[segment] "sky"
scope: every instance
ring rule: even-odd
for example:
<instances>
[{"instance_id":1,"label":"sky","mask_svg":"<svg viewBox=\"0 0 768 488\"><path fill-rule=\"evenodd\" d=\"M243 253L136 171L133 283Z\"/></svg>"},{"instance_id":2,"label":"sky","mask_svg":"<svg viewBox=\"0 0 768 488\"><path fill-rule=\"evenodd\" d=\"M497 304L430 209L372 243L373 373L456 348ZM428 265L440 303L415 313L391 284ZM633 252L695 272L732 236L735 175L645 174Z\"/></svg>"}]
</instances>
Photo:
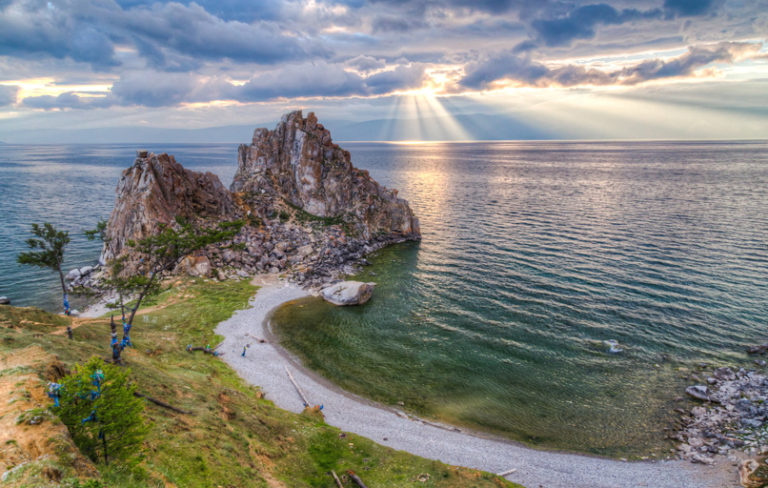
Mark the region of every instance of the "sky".
<instances>
[{"instance_id":1,"label":"sky","mask_svg":"<svg viewBox=\"0 0 768 488\"><path fill-rule=\"evenodd\" d=\"M224 0L163 2L150 0L0 0L0 140L8 143L176 141L246 141L254 126L273 125L284 112L299 109L315 112L339 140L616 139L765 139L768 135L768 0Z\"/></svg>"}]
</instances>

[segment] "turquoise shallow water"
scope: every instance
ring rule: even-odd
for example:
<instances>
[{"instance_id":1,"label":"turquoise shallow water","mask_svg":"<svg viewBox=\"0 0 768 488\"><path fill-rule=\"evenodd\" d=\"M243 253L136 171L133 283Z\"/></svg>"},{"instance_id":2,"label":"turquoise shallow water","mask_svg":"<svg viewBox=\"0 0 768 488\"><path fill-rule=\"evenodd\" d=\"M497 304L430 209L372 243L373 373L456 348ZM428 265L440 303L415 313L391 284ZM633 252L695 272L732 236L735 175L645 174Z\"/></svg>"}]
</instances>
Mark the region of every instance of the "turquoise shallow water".
<instances>
[{"instance_id":1,"label":"turquoise shallow water","mask_svg":"<svg viewBox=\"0 0 768 488\"><path fill-rule=\"evenodd\" d=\"M337 308L313 298L283 307L273 318L284 345L312 367L346 388L391 404L400 401L421 414L498 433L536 445L612 455L662 455L668 448L663 432L685 380L681 378L699 362L745 363L744 345L765 340L768 317L768 215L768 145L759 143L485 143L481 144L350 145L354 162L409 199L422 224L423 241L382 250L359 278L379 283L371 303L355 308ZM610 355L601 341L618 340L626 351Z\"/></svg>"}]
</instances>

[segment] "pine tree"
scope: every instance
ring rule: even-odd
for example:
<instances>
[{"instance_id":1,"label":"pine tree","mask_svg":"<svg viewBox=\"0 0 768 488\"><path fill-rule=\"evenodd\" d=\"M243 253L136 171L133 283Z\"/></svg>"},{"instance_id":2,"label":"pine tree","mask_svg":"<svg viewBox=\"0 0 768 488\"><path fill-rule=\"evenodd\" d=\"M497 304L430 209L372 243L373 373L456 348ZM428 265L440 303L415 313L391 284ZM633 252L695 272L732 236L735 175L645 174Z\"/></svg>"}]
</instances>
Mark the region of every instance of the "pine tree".
<instances>
[{"instance_id":1,"label":"pine tree","mask_svg":"<svg viewBox=\"0 0 768 488\"><path fill-rule=\"evenodd\" d=\"M54 411L68 428L74 441L81 451L95 461L102 459L107 465L111 459L129 463L137 459L141 443L150 428L143 417L144 401L134 395L137 386L129 382L130 370L107 363L95 356L85 364L76 366L75 372L61 380L60 397L60 407L53 407Z\"/></svg>"},{"instance_id":2,"label":"pine tree","mask_svg":"<svg viewBox=\"0 0 768 488\"><path fill-rule=\"evenodd\" d=\"M65 313L69 315L69 306L66 286L63 272L61 267L64 259L64 251L70 240L68 232L56 230L50 223L44 223L42 226L36 223L32 223L32 232L35 237L27 239L26 243L32 251L18 253L17 260L20 264L39 266L38 267L51 269L58 272L63 293L63 298ZM67 324L67 334L69 339L73 339L71 325Z\"/></svg>"}]
</instances>

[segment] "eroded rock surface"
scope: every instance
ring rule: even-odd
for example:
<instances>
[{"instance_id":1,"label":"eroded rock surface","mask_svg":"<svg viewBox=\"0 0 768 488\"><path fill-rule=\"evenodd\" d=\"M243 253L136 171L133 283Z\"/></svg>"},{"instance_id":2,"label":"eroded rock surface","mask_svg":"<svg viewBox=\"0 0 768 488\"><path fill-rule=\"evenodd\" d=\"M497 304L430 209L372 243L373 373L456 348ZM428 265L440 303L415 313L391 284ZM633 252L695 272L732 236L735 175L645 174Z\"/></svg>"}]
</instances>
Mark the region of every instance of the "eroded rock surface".
<instances>
[{"instance_id":1,"label":"eroded rock surface","mask_svg":"<svg viewBox=\"0 0 768 488\"><path fill-rule=\"evenodd\" d=\"M408 238L418 236L420 232L418 221L405 200L398 198L396 190L389 190L375 182L366 171L355 168L352 164L350 153L333 143L330 132L321 125L312 112L304 119L300 110L285 115L274 130L256 129L251 145L240 145L238 152L238 169L231 187L232 191L258 198L266 194L274 201L282 201L315 217L337 220L351 225L360 237L367 239L379 236Z\"/></svg>"},{"instance_id":2,"label":"eroded rock surface","mask_svg":"<svg viewBox=\"0 0 768 488\"><path fill-rule=\"evenodd\" d=\"M107 225L107 241L102 252L101 261L106 262L125 253L130 254L127 244L129 240L138 240L154 233L160 224L172 224L176 217L199 221L235 220L241 214L230 193L215 174L190 171L177 162L173 156L166 154L157 155L140 150L133 165L124 171L118 183L115 205ZM134 269L138 262L127 260L126 269Z\"/></svg>"}]
</instances>

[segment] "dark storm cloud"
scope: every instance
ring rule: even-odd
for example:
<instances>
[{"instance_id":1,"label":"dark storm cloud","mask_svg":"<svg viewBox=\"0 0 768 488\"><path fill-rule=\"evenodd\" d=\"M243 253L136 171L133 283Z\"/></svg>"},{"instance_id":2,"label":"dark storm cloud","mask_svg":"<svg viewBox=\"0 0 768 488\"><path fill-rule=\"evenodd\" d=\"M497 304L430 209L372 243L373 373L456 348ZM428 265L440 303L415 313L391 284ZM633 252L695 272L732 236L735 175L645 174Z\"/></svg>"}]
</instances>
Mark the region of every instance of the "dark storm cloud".
<instances>
[{"instance_id":1,"label":"dark storm cloud","mask_svg":"<svg viewBox=\"0 0 768 488\"><path fill-rule=\"evenodd\" d=\"M567 45L575 39L589 39L595 36L595 30L598 25L617 25L634 21L661 18L662 12L659 8L646 11L642 11L635 9L628 9L618 10L608 4L595 4L580 7L573 10L565 16L551 19L533 21L531 25L542 42L549 46L556 46Z\"/></svg>"},{"instance_id":2,"label":"dark storm cloud","mask_svg":"<svg viewBox=\"0 0 768 488\"><path fill-rule=\"evenodd\" d=\"M732 63L738 58L756 55L761 44L726 42L711 46L693 46L683 55L667 60L655 59L642 62L632 66L610 72L573 65L552 68L511 52L505 52L474 65L469 66L465 76L460 83L463 87L474 88L485 88L495 81L505 79L513 80L528 86L562 86L567 87L583 85L634 85L653 80L691 75L696 70L715 62Z\"/></svg>"},{"instance_id":3,"label":"dark storm cloud","mask_svg":"<svg viewBox=\"0 0 768 488\"><path fill-rule=\"evenodd\" d=\"M664 0L664 8L669 14L680 16L696 16L706 14L714 7L714 0Z\"/></svg>"},{"instance_id":4,"label":"dark storm cloud","mask_svg":"<svg viewBox=\"0 0 768 488\"><path fill-rule=\"evenodd\" d=\"M77 9L59 8L59 3L33 0L23 0L6 4L0 12L0 55L5 55L24 58L45 55L57 58L70 58L76 61L90 63L94 69L101 70L118 64L114 58L114 45L109 35L84 12L78 12Z\"/></svg>"},{"instance_id":5,"label":"dark storm cloud","mask_svg":"<svg viewBox=\"0 0 768 488\"><path fill-rule=\"evenodd\" d=\"M9 85L0 85L0 107L10 105L15 103L17 98L18 87Z\"/></svg>"}]
</instances>

